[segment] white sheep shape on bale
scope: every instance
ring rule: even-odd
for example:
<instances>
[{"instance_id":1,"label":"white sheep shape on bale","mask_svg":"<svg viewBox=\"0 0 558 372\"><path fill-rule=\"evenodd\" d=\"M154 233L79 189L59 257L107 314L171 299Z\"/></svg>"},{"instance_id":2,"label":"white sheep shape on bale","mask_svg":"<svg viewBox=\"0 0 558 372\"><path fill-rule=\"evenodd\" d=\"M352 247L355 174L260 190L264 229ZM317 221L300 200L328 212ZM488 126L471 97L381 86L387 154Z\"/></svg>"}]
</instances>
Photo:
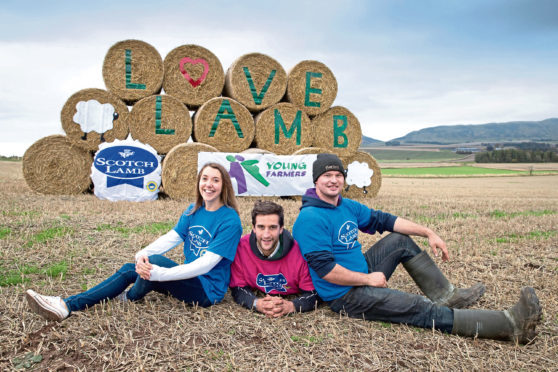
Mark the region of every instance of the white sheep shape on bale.
<instances>
[{"instance_id":1,"label":"white sheep shape on bale","mask_svg":"<svg viewBox=\"0 0 558 372\"><path fill-rule=\"evenodd\" d=\"M366 186L369 186L371 183L371 179L374 173L373 169L370 169L367 163L363 162L353 161L348 167L346 181L349 186L348 186L346 190L351 186L349 185L354 185L358 187L363 188L363 193L366 194L367 193Z\"/></svg>"},{"instance_id":2,"label":"white sheep shape on bale","mask_svg":"<svg viewBox=\"0 0 558 372\"><path fill-rule=\"evenodd\" d=\"M101 135L101 142L105 141L103 136L105 132L113 128L113 121L118 118L118 114L110 103L102 104L96 100L91 100L85 101L79 101L76 105L76 112L73 117L73 121L80 125L81 129L84 134L82 140L87 140L87 133L94 131Z\"/></svg>"}]
</instances>

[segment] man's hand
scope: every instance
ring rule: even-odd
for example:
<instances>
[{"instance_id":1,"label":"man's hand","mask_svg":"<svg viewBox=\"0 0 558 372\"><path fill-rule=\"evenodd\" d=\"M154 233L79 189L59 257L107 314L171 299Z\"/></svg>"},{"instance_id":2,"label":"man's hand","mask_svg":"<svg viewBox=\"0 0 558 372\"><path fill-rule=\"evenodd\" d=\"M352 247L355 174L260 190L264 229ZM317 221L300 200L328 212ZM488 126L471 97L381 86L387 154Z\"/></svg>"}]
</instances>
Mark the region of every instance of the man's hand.
<instances>
[{"instance_id":1,"label":"man's hand","mask_svg":"<svg viewBox=\"0 0 558 372\"><path fill-rule=\"evenodd\" d=\"M428 236L428 240L429 244L432 249L435 256L438 256L438 247L442 252L442 260L444 261L448 261L449 259L449 253L446 246L445 242L435 233L431 230L430 229Z\"/></svg>"},{"instance_id":2,"label":"man's hand","mask_svg":"<svg viewBox=\"0 0 558 372\"><path fill-rule=\"evenodd\" d=\"M445 243L435 232L430 229L426 227L400 217L397 218L394 224L394 231L402 234L409 235L413 235L420 236L428 238L429 244L432 249L435 256L438 256L438 249L442 250L442 260L445 261L449 260L449 254Z\"/></svg>"},{"instance_id":3,"label":"man's hand","mask_svg":"<svg viewBox=\"0 0 558 372\"><path fill-rule=\"evenodd\" d=\"M385 276L383 272L373 272L368 274L368 281L369 281L367 285L375 287L380 287L387 288L387 281Z\"/></svg>"},{"instance_id":4,"label":"man's hand","mask_svg":"<svg viewBox=\"0 0 558 372\"><path fill-rule=\"evenodd\" d=\"M152 265L150 264L147 256L140 256L136 262L136 272L141 278L145 280L149 280L150 278L150 270L152 269Z\"/></svg>"},{"instance_id":5,"label":"man's hand","mask_svg":"<svg viewBox=\"0 0 558 372\"><path fill-rule=\"evenodd\" d=\"M285 300L281 297L266 295L266 297L258 299L256 305L256 310L264 314L268 317L272 318L276 318L281 317L295 311L294 303L291 301Z\"/></svg>"}]
</instances>

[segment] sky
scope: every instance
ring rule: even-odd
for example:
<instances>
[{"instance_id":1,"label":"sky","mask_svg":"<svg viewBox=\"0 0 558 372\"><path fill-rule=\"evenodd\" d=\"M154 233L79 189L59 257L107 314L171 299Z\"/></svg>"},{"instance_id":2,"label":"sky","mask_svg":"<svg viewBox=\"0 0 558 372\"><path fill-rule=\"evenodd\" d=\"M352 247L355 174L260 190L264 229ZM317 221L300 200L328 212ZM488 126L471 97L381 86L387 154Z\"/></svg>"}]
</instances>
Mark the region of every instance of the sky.
<instances>
[{"instance_id":1,"label":"sky","mask_svg":"<svg viewBox=\"0 0 558 372\"><path fill-rule=\"evenodd\" d=\"M67 99L79 90L87 88L106 88L102 78L102 62L109 48L118 41L129 39L143 40L154 46L163 58L174 48L187 44L197 44L209 49L218 57L225 70L241 55L256 52L272 56L287 71L302 60L316 60L328 65L338 80L338 93L334 105L344 106L358 118L364 135L386 141L423 128L441 125L470 124L529 120L537 121L558 116L558 0L344 0L221 1L217 0L193 1L55 1L1 0L0 8L0 155L22 155L31 144L46 136L63 133L59 114Z\"/></svg>"}]
</instances>

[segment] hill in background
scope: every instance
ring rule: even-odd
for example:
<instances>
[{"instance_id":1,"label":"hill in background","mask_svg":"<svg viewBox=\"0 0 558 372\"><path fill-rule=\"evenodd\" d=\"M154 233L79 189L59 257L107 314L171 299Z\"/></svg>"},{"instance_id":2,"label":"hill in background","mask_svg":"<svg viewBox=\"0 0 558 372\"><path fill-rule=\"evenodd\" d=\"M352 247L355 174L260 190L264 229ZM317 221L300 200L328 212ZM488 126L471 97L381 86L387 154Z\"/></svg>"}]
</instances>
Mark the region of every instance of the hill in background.
<instances>
[{"instance_id":1,"label":"hill in background","mask_svg":"<svg viewBox=\"0 0 558 372\"><path fill-rule=\"evenodd\" d=\"M362 135L362 141L360 146L363 147L374 145L378 145L383 143L384 142L373 138Z\"/></svg>"},{"instance_id":2,"label":"hill in background","mask_svg":"<svg viewBox=\"0 0 558 372\"><path fill-rule=\"evenodd\" d=\"M475 125L451 125L431 127L411 132L405 136L393 139L392 141L398 141L404 144L445 144L466 143L485 142L503 142L526 141L558 141L558 118L553 118L540 121L521 121L502 123L495 123Z\"/></svg>"}]
</instances>

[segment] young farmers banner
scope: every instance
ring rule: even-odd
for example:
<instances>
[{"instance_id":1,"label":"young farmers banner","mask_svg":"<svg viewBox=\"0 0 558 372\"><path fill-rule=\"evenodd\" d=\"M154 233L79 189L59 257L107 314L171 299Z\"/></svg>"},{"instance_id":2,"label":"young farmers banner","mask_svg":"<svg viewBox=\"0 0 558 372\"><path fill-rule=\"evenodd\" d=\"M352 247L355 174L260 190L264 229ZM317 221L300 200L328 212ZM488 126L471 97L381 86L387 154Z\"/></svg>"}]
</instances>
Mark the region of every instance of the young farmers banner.
<instances>
[{"instance_id":1,"label":"young farmers banner","mask_svg":"<svg viewBox=\"0 0 558 372\"><path fill-rule=\"evenodd\" d=\"M312 180L312 165L316 158L317 154L299 155L250 154L222 153L210 152L199 152L198 157L198 173L203 165L209 162L215 162L224 166L228 170L237 196L276 196L303 195L308 188L314 187Z\"/></svg>"}]
</instances>

